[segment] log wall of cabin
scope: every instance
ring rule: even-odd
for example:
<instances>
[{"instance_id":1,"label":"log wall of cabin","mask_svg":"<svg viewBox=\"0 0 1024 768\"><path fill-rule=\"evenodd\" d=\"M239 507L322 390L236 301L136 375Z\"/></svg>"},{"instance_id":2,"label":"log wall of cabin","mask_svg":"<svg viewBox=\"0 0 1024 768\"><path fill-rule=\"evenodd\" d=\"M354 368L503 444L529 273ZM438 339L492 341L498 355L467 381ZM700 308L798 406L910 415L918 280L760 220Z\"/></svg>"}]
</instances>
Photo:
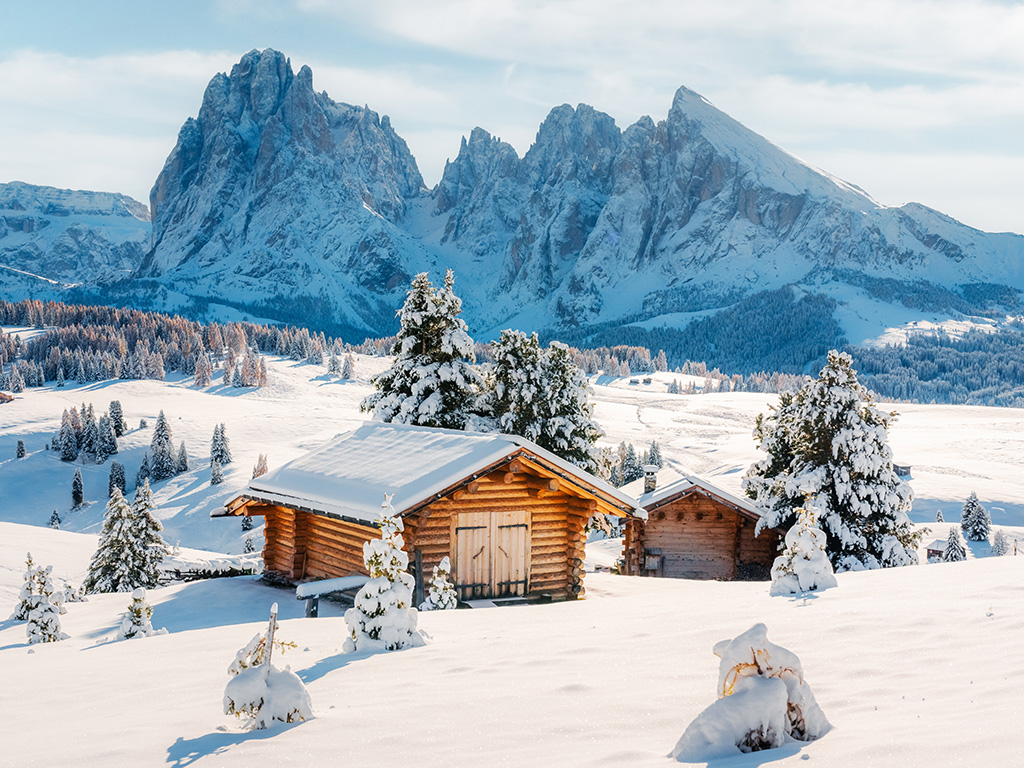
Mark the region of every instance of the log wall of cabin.
<instances>
[{"instance_id":1,"label":"log wall of cabin","mask_svg":"<svg viewBox=\"0 0 1024 768\"><path fill-rule=\"evenodd\" d=\"M429 579L432 570L446 555L452 559L452 574L456 573L457 565L454 561L454 532L456 516L461 512L524 511L529 513L530 550L527 594L546 594L562 598L583 596L584 527L592 512L589 502L560 489L552 491L549 486L550 480L522 471L513 473L504 467L476 481L470 488L464 488L405 518L407 551L421 551L425 578Z\"/></svg>"},{"instance_id":2,"label":"log wall of cabin","mask_svg":"<svg viewBox=\"0 0 1024 768\"><path fill-rule=\"evenodd\" d=\"M778 533L769 529L755 538L754 533L756 524L731 508L704 494L695 493L675 500L650 512L646 523L633 524L624 554L628 563L636 563L629 572L674 578L715 579L733 579L740 575L741 565L756 564L769 568L777 551ZM656 571L647 570L644 554L653 550L662 556L662 568Z\"/></svg>"},{"instance_id":3,"label":"log wall of cabin","mask_svg":"<svg viewBox=\"0 0 1024 768\"><path fill-rule=\"evenodd\" d=\"M362 545L367 540L380 537L377 529L284 507L274 507L265 513L263 558L266 570L293 582L307 578L315 579L330 578L366 572L363 561Z\"/></svg>"}]
</instances>

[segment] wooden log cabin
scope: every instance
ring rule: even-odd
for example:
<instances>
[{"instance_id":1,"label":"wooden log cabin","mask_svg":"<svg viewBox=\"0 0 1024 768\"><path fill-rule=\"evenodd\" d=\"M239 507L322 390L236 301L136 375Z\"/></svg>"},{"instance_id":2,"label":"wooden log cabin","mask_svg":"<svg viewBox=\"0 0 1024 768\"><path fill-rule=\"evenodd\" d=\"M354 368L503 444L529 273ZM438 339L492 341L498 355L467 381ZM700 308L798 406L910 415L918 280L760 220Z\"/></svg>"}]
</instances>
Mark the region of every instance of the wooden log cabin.
<instances>
[{"instance_id":1,"label":"wooden log cabin","mask_svg":"<svg viewBox=\"0 0 1024 768\"><path fill-rule=\"evenodd\" d=\"M392 504L404 525L405 549L427 578L445 556L450 557L453 577L461 600L535 596L558 600L583 597L584 526L595 513L625 517L642 514L631 497L525 439L511 435L475 433L370 422L273 471L251 481L248 488L213 516L262 516L264 520L264 563L267 576L291 583L366 573L363 561L363 542L379 537L379 518L384 494L394 494Z\"/></svg>"},{"instance_id":2,"label":"wooden log cabin","mask_svg":"<svg viewBox=\"0 0 1024 768\"><path fill-rule=\"evenodd\" d=\"M674 578L731 580L760 580L769 578L771 567L785 533L776 529L766 529L756 536L755 529L760 516L752 502L734 496L697 477L685 476L660 490L655 489L653 479L649 474L647 490L637 501L647 513L647 520L632 519L625 525L623 560L625 574Z\"/></svg>"}]
</instances>

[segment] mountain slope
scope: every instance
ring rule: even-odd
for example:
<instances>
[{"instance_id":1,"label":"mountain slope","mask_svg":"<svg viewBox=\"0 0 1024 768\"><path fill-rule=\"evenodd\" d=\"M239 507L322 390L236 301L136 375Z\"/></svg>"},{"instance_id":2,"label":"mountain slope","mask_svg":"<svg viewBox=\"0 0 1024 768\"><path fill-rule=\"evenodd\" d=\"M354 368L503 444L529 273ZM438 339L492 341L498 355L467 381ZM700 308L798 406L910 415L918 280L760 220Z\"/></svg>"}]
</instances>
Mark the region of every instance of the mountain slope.
<instances>
[{"instance_id":1,"label":"mountain slope","mask_svg":"<svg viewBox=\"0 0 1024 768\"><path fill-rule=\"evenodd\" d=\"M129 277L138 267L149 245L149 213L146 206L124 195L98 192L65 190L17 182L0 183L0 268L0 294L12 298L57 295L63 286L82 282L104 282Z\"/></svg>"}]
</instances>

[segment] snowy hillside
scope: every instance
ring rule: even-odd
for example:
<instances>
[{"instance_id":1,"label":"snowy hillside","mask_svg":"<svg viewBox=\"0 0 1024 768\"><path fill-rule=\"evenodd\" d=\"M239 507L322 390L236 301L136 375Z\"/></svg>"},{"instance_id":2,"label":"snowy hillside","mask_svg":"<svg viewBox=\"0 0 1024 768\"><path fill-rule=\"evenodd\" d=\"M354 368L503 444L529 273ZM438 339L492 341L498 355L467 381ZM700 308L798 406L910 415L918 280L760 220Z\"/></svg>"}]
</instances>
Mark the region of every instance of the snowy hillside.
<instances>
[{"instance_id":1,"label":"snowy hillside","mask_svg":"<svg viewBox=\"0 0 1024 768\"><path fill-rule=\"evenodd\" d=\"M111 765L233 766L350 764L383 766L520 765L670 765L667 755L690 722L715 699L718 664L711 645L765 621L770 639L799 654L808 683L833 728L816 742L714 761L713 766L804 765L892 767L1019 764L1019 707L1024 661L1015 651L1024 628L1023 558L1004 558L838 575L839 586L808 598L770 598L766 584L679 581L587 574L588 599L571 603L421 614L420 626L434 638L428 646L391 653L341 653L346 628L334 605L324 605L321 619L299 619L302 604L288 592L242 577L151 589L154 625L170 630L166 636L111 642L128 595L94 595L61 617L68 641L28 647L23 624L0 620L0 705L4 716L3 764L105 768ZM274 660L291 666L311 692L315 720L250 733L220 710L228 663L263 625L274 601L281 607L280 637L298 644ZM92 537L0 523L0 596L11 604L26 549L76 580L82 575Z\"/></svg>"},{"instance_id":2,"label":"snowy hillside","mask_svg":"<svg viewBox=\"0 0 1024 768\"><path fill-rule=\"evenodd\" d=\"M104 465L67 463L43 447L57 432L63 410L91 402L100 416L114 399L120 401L131 430L119 441L120 451L113 459L125 465L129 487L149 446L158 412L165 411L175 448L184 440L192 468L186 473L153 485L168 542L232 553L242 552L243 536L237 520L209 520L209 513L247 485L259 453L267 453L271 469L365 420L357 403L372 390L367 379L388 365L390 359L355 355L356 381L329 379L324 367L268 357L270 384L262 389L225 388L218 379L210 389L196 389L191 379L115 381L25 389L11 404L0 405L0 520L44 526L56 508L65 530L98 532L106 500L110 460ZM920 405L900 405L903 415L890 433L897 463L912 464L911 482L916 498L911 516L915 522L930 523L941 508L947 521L959 520L959 509L971 491L976 491L997 525L1024 526L1024 409ZM775 396L744 393L668 395L667 386L674 378L685 385L689 379L678 374L651 374L651 385L603 377L594 380L595 418L606 433L603 444L616 445L625 439L643 449L657 439L668 465L660 482L672 482L672 472L697 473L730 492L739 495L742 474L757 458L751 433L756 415L776 401ZM225 483L211 487L209 457L213 428L223 421L235 461L225 467ZM75 468L82 469L86 506L72 511L71 486ZM17 440L25 441L27 457L15 459ZM149 427L139 430L140 419L146 419Z\"/></svg>"},{"instance_id":3,"label":"snowy hillside","mask_svg":"<svg viewBox=\"0 0 1024 768\"><path fill-rule=\"evenodd\" d=\"M0 298L46 297L59 295L62 289L83 282L93 283L127 278L137 269L149 245L150 229L148 208L125 195L97 192L65 190L13 182L0 184Z\"/></svg>"}]
</instances>

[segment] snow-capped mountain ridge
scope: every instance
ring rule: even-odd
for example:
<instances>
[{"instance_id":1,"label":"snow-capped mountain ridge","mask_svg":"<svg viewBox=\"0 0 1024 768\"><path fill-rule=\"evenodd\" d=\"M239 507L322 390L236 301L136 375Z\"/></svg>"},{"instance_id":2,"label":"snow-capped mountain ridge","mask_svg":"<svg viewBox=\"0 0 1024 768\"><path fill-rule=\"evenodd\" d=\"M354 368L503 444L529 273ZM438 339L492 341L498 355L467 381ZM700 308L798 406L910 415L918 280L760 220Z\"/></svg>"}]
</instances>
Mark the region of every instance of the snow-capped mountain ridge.
<instances>
[{"instance_id":1,"label":"snow-capped mountain ridge","mask_svg":"<svg viewBox=\"0 0 1024 768\"><path fill-rule=\"evenodd\" d=\"M949 292L977 282L1024 290L1024 236L980 232L919 204L883 207L856 186L817 170L746 128L687 87L679 88L664 120L643 117L622 131L611 117L585 104L552 108L524 156L479 126L469 133L433 190L426 190L413 156L386 116L316 93L308 66L294 72L285 55L271 49L246 53L230 72L212 78L197 117L187 119L151 193L152 239L135 275L178 296L253 308L258 314L358 335L392 333L395 313L414 273L454 268L472 332L490 337L503 327L580 333L632 323L678 325L681 314L724 307L746 297L792 285L844 301L868 279L894 280L885 302L900 302L900 285L927 281Z\"/></svg>"}]
</instances>

